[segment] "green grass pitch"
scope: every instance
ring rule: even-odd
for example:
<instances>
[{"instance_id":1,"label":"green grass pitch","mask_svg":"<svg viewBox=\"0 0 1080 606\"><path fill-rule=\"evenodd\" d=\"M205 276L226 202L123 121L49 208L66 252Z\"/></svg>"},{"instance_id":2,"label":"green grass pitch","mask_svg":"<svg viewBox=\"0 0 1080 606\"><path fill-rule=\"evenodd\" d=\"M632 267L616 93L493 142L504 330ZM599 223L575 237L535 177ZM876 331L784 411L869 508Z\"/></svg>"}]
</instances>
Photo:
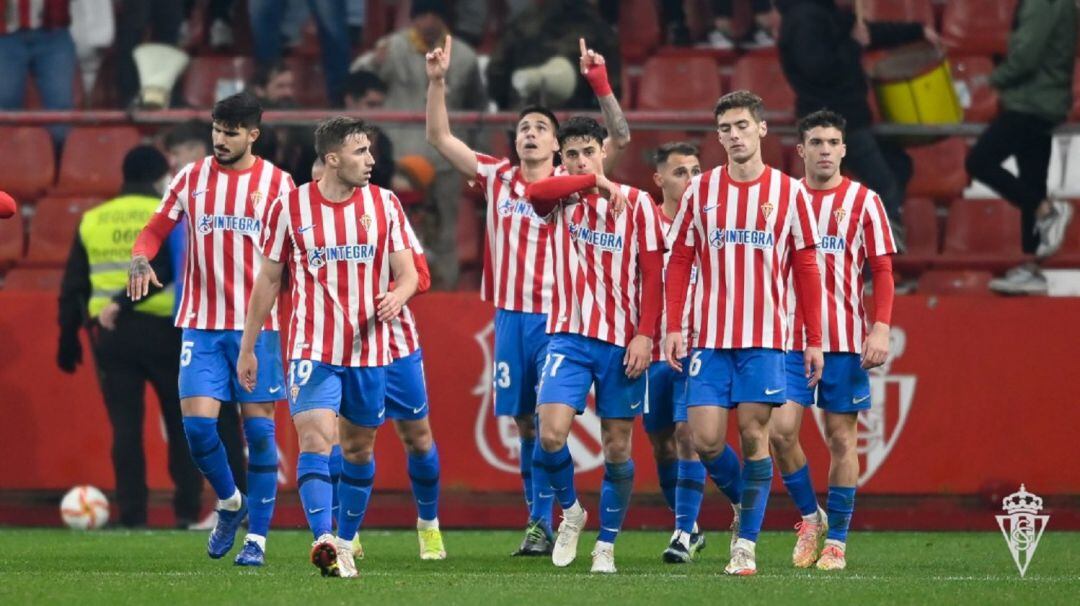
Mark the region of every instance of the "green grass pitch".
<instances>
[{"instance_id":1,"label":"green grass pitch","mask_svg":"<svg viewBox=\"0 0 1080 606\"><path fill-rule=\"evenodd\" d=\"M616 546L617 575L597 576L588 574L593 533L584 534L577 559L568 569L555 569L547 558L509 558L521 533L502 531L445 531L449 559L442 562L420 562L413 531L368 531L361 533L367 558L360 563L361 579L323 579L307 560L311 535L298 531L272 531L266 568L241 570L230 562L238 547L224 559L212 562L205 554L205 533L176 531L109 531L82 533L59 530L0 529L0 604L243 604L486 604L525 606L589 604L680 606L688 604L853 604L881 603L958 604L1076 604L1080 593L1080 533L1046 532L1024 579L1020 578L1001 533L960 533L858 532L849 537L849 570L837 573L793 569L789 561L794 533L764 533L758 548L758 576L734 579L721 574L727 551L727 532L711 532L707 548L692 565L664 565L659 556L668 537L667 532L623 532Z\"/></svg>"}]
</instances>

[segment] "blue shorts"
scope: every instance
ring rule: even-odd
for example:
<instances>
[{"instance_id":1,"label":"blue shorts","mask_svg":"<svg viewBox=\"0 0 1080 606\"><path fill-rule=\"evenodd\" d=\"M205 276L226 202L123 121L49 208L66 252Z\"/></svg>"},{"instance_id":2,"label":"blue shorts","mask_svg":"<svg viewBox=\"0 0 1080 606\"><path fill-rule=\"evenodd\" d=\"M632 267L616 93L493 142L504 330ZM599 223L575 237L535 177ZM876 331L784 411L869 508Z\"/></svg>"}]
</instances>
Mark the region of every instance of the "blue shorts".
<instances>
[{"instance_id":1,"label":"blue shorts","mask_svg":"<svg viewBox=\"0 0 1080 606\"><path fill-rule=\"evenodd\" d=\"M422 354L419 349L406 357L394 360L386 369L386 417L397 420L419 420L428 416L428 398L425 381Z\"/></svg>"},{"instance_id":2,"label":"blue shorts","mask_svg":"<svg viewBox=\"0 0 1080 606\"><path fill-rule=\"evenodd\" d=\"M837 413L853 413L871 408L869 373L861 367L861 355L853 353L824 353L825 364L821 381L817 387L817 405L825 411ZM787 400L809 407L815 403L815 392L807 386L807 380L804 374L803 351L793 351L786 354Z\"/></svg>"},{"instance_id":3,"label":"blue shorts","mask_svg":"<svg viewBox=\"0 0 1080 606\"><path fill-rule=\"evenodd\" d=\"M387 394L387 366L367 367L349 367L326 364L321 362L301 359L290 361L289 378L289 392L290 414L294 416L302 412L315 409L329 409L355 425L367 427L379 427L385 418L385 401Z\"/></svg>"},{"instance_id":4,"label":"blue shorts","mask_svg":"<svg viewBox=\"0 0 1080 606\"><path fill-rule=\"evenodd\" d=\"M538 383L542 372L550 336L546 333L547 315L542 313L528 313L496 309L494 321L494 357L493 380L494 408L496 416L531 416L535 413Z\"/></svg>"},{"instance_id":5,"label":"blue shorts","mask_svg":"<svg viewBox=\"0 0 1080 606\"><path fill-rule=\"evenodd\" d=\"M648 381L643 423L647 433L655 433L669 427L673 427L675 423L687 421L686 402L686 386L687 382L686 369L687 359L683 358L683 372L678 373L666 362L661 361L653 362L648 369Z\"/></svg>"},{"instance_id":6,"label":"blue shorts","mask_svg":"<svg viewBox=\"0 0 1080 606\"><path fill-rule=\"evenodd\" d=\"M595 385L596 412L600 418L632 418L642 413L647 383L647 372L635 379L628 379L623 362L626 348L595 339L573 334L559 333L552 336L548 348L547 360L541 376L538 399L539 405L555 403L568 404L580 414L585 410L587 397L591 388Z\"/></svg>"},{"instance_id":7,"label":"blue shorts","mask_svg":"<svg viewBox=\"0 0 1080 606\"><path fill-rule=\"evenodd\" d=\"M688 365L687 407L710 405L731 409L742 403L761 403L781 405L786 401L785 392L786 382L783 350L760 348L739 349L694 349L690 354Z\"/></svg>"},{"instance_id":8,"label":"blue shorts","mask_svg":"<svg viewBox=\"0 0 1080 606\"><path fill-rule=\"evenodd\" d=\"M258 363L255 391L248 393L240 384L235 370L243 331L233 330L208 330L187 328L183 330L179 375L179 395L180 399L195 397L210 397L222 402L256 403L271 402L285 399L285 384L279 335L278 331L262 331L256 340L255 353Z\"/></svg>"}]
</instances>

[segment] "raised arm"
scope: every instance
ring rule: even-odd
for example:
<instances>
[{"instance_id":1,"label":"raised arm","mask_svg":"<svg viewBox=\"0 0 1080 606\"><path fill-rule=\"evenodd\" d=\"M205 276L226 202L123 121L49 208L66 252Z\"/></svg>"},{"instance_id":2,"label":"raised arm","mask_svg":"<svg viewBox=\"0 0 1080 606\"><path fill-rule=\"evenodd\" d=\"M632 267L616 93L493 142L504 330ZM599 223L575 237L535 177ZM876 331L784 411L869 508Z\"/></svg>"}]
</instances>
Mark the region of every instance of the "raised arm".
<instances>
[{"instance_id":1,"label":"raised arm","mask_svg":"<svg viewBox=\"0 0 1080 606\"><path fill-rule=\"evenodd\" d=\"M584 38L580 38L579 43L581 52L580 63L581 72L588 82L598 100L609 135L604 143L606 154L604 164L605 172L611 174L630 141L630 131L628 123L609 82L605 59L601 54L587 47Z\"/></svg>"},{"instance_id":2,"label":"raised arm","mask_svg":"<svg viewBox=\"0 0 1080 606\"><path fill-rule=\"evenodd\" d=\"M477 167L476 153L465 143L453 135L450 129L446 101L446 86L445 77L450 65L452 42L452 37L447 35L444 48L437 48L426 54L426 71L429 81L426 108L426 139L453 167L464 175L471 178L476 175Z\"/></svg>"}]
</instances>

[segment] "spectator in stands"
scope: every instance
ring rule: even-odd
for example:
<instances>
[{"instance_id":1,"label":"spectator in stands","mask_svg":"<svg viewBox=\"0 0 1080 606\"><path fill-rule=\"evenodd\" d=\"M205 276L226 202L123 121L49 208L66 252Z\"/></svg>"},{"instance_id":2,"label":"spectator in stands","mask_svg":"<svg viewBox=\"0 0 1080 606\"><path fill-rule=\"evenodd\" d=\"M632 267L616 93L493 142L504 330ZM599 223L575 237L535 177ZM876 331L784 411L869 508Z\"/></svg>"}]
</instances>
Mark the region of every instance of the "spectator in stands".
<instances>
[{"instance_id":1,"label":"spectator in stands","mask_svg":"<svg viewBox=\"0 0 1080 606\"><path fill-rule=\"evenodd\" d=\"M449 9L443 0L413 0L410 11L411 25L389 35L378 42L373 52L362 57L354 64L354 68L371 70L386 83L385 105L396 110L424 111L428 84L425 68L425 54L434 48L443 46L449 33L447 22ZM429 219L421 223L432 230L420 235L427 246L434 284L439 288L451 288L456 284L458 273L456 246L456 224L463 180L459 174L427 144L424 129L418 125L386 127L386 133L393 144L393 151L399 156L418 154L427 157L436 170L436 177L423 207ZM454 40L452 61L447 78L447 103L451 110L483 110L487 104L475 51L460 41Z\"/></svg>"},{"instance_id":2,"label":"spectator in stands","mask_svg":"<svg viewBox=\"0 0 1080 606\"><path fill-rule=\"evenodd\" d=\"M266 158L291 174L300 175L308 174L311 164L315 157L313 132L311 128L296 126L264 126L261 136L253 148L253 153ZM266 109L291 109L297 107L295 92L295 76L290 66L281 60L273 64L257 66L253 79L249 85L251 91ZM300 179L297 184L305 182Z\"/></svg>"},{"instance_id":3,"label":"spectator in stands","mask_svg":"<svg viewBox=\"0 0 1080 606\"><path fill-rule=\"evenodd\" d=\"M123 9L117 13L116 36L114 50L116 57L116 74L119 99L122 106L128 106L136 99L140 91L140 80L133 56L133 51L140 43L149 41L178 47L179 41L180 27L184 19L184 8L181 0L124 0ZM147 41L147 28L151 31Z\"/></svg>"},{"instance_id":4,"label":"spectator in stands","mask_svg":"<svg viewBox=\"0 0 1080 606\"><path fill-rule=\"evenodd\" d=\"M234 42L232 9L234 4L233 0L210 0L206 16L210 24L208 32L208 41L211 49L218 50L231 46ZM189 37L188 24L196 4L196 0L184 0L184 13L187 17L180 27L180 37L182 42Z\"/></svg>"},{"instance_id":5,"label":"spectator in stands","mask_svg":"<svg viewBox=\"0 0 1080 606\"><path fill-rule=\"evenodd\" d=\"M487 69L489 95L501 109L508 109L538 103L551 108L597 108L597 100L586 81L578 77L579 39L584 38L594 50L606 58L607 71L616 97L621 95L621 78L618 37L612 26L600 15L596 0L548 0L531 6L509 22L492 56Z\"/></svg>"},{"instance_id":6,"label":"spectator in stands","mask_svg":"<svg viewBox=\"0 0 1080 606\"><path fill-rule=\"evenodd\" d=\"M73 373L82 358L78 329L87 327L100 383L113 432L112 458L121 526L134 527L146 525L148 493L143 445L144 393L148 380L158 396L168 440L169 471L176 488L173 503L177 527L185 528L196 521L200 511L203 480L189 453L182 423L178 391L178 353L181 343L180 330L174 327L171 318L174 307L173 271L169 254L160 254L154 261L156 273L165 288L151 287L150 296L136 304L126 296L127 264L136 235L158 205L169 169L165 157L153 146L138 146L127 153L123 164L124 184L120 196L86 212L80 224L66 266L60 294L60 335L57 363L64 372Z\"/></svg>"},{"instance_id":7,"label":"spectator in stands","mask_svg":"<svg viewBox=\"0 0 1080 606\"><path fill-rule=\"evenodd\" d=\"M351 53L347 17L346 0L306 0L317 25L329 103L334 107L341 107ZM248 6L255 46L255 56L259 65L269 66L279 62L283 55L283 37L281 33L281 23L285 13L286 0L249 0ZM309 174L310 161L299 172L291 171L294 175Z\"/></svg>"},{"instance_id":8,"label":"spectator in stands","mask_svg":"<svg viewBox=\"0 0 1080 606\"><path fill-rule=\"evenodd\" d=\"M1041 259L1054 254L1062 245L1067 227L1075 212L1071 203L1047 198L1047 182L1054 127L1065 121L1072 106L1072 87L1077 39L1077 8L1072 0L1023 0L1018 6L1005 58L990 75L990 84L998 90L1003 110L981 135L967 157L966 168L971 177L987 184L1003 198L1019 208L1021 213L1021 240L1023 252ZM1036 263L1028 263L1011 270L1003 277L991 281L990 288L1003 294L1046 294L1047 282ZM1016 156L1020 176L1015 176L1001 166L1008 156Z\"/></svg>"},{"instance_id":9,"label":"spectator in stands","mask_svg":"<svg viewBox=\"0 0 1080 606\"><path fill-rule=\"evenodd\" d=\"M740 41L736 42L732 24L732 18L734 14L734 0L711 0L714 17L714 29L709 32L707 42L710 47L720 50L731 50L738 46L748 49L767 48L775 45L772 32L771 13L771 8L769 0L752 0L751 7L754 14L754 22L752 27Z\"/></svg>"},{"instance_id":10,"label":"spectator in stands","mask_svg":"<svg viewBox=\"0 0 1080 606\"><path fill-rule=\"evenodd\" d=\"M175 174L187 164L199 161L209 155L212 147L211 132L211 125L200 120L194 119L177 125L165 134L164 145L168 157L171 174Z\"/></svg>"},{"instance_id":11,"label":"spectator in stands","mask_svg":"<svg viewBox=\"0 0 1080 606\"><path fill-rule=\"evenodd\" d=\"M76 50L68 27L70 23L70 0L0 0L0 110L18 110L24 107L28 76L31 72L46 110L71 110L74 105L74 82L76 66ZM60 139L65 131L58 129L53 131L54 139ZM16 10L22 5L28 5L28 11Z\"/></svg>"},{"instance_id":12,"label":"spectator in stands","mask_svg":"<svg viewBox=\"0 0 1080 606\"><path fill-rule=\"evenodd\" d=\"M871 129L872 115L868 100L868 82L862 67L863 48L884 48L924 39L939 45L937 33L931 28L920 23L869 23L858 21L849 11L841 11L834 0L775 0L782 19L779 37L780 58L784 73L796 94L796 111L798 118L825 107L841 114L847 121L845 167L855 173L867 187L879 193L886 208L894 234L894 240L899 250L905 249L901 209L912 170L910 157L895 143L875 137Z\"/></svg>"},{"instance_id":13,"label":"spectator in stands","mask_svg":"<svg viewBox=\"0 0 1080 606\"><path fill-rule=\"evenodd\" d=\"M346 85L345 100L345 109L362 115L368 111L384 109L387 91L386 85L375 73L365 70L360 70L351 73ZM381 187L392 188L396 161L393 144L384 131L378 127L368 124L375 134L373 141L372 150L375 161L371 176L371 182Z\"/></svg>"}]
</instances>

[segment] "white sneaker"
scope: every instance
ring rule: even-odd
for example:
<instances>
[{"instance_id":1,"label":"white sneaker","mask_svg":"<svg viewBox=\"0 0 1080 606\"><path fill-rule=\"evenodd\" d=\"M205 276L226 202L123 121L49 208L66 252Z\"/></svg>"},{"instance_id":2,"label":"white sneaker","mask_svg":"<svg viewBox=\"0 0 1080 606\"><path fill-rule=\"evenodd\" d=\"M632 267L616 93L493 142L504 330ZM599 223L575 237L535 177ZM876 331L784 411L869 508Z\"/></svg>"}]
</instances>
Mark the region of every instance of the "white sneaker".
<instances>
[{"instance_id":1,"label":"white sneaker","mask_svg":"<svg viewBox=\"0 0 1080 606\"><path fill-rule=\"evenodd\" d=\"M355 563L352 542L344 540L339 537L335 539L335 545L337 552L337 565L339 576L343 578L353 578L359 576L358 570Z\"/></svg>"},{"instance_id":2,"label":"white sneaker","mask_svg":"<svg viewBox=\"0 0 1080 606\"><path fill-rule=\"evenodd\" d=\"M703 45L709 48L720 50L733 50L735 47L734 41L727 35L719 30L715 29L710 31L707 37L707 43Z\"/></svg>"},{"instance_id":3,"label":"white sneaker","mask_svg":"<svg viewBox=\"0 0 1080 606\"><path fill-rule=\"evenodd\" d=\"M729 548L729 556L733 556L734 550L739 537L741 518L741 506L739 505L733 504L733 520L730 527L731 533Z\"/></svg>"},{"instance_id":4,"label":"white sneaker","mask_svg":"<svg viewBox=\"0 0 1080 606\"><path fill-rule=\"evenodd\" d=\"M1067 227L1071 222L1075 213L1073 205L1064 201L1056 200L1051 202L1052 212L1036 221L1036 229L1040 241L1036 251L1036 256L1040 258L1048 257L1056 253L1063 244Z\"/></svg>"},{"instance_id":5,"label":"white sneaker","mask_svg":"<svg viewBox=\"0 0 1080 606\"><path fill-rule=\"evenodd\" d=\"M1046 279L1036 266L1030 265L1022 265L1008 271L1004 277L991 280L988 285L991 290L1000 294L1019 295L1046 294L1048 289Z\"/></svg>"},{"instance_id":6,"label":"white sneaker","mask_svg":"<svg viewBox=\"0 0 1080 606\"><path fill-rule=\"evenodd\" d=\"M739 539L733 548L731 558L724 570L726 574L740 576L748 576L756 574L755 543L745 539Z\"/></svg>"},{"instance_id":7,"label":"white sneaker","mask_svg":"<svg viewBox=\"0 0 1080 606\"><path fill-rule=\"evenodd\" d=\"M233 45L234 40L233 28L227 23L221 19L217 19L212 22L209 33L209 39L211 47L217 49Z\"/></svg>"},{"instance_id":8,"label":"white sneaker","mask_svg":"<svg viewBox=\"0 0 1080 606\"><path fill-rule=\"evenodd\" d=\"M616 569L614 561L614 547L612 543L598 541L592 553L592 562L591 573L615 573Z\"/></svg>"},{"instance_id":9,"label":"white sneaker","mask_svg":"<svg viewBox=\"0 0 1080 606\"><path fill-rule=\"evenodd\" d=\"M576 515L564 511L562 521L559 526L556 542L552 552L552 563L559 567L565 567L572 563L576 557L578 542L587 520L587 512L576 503L576 507L580 509L580 514Z\"/></svg>"},{"instance_id":10,"label":"white sneaker","mask_svg":"<svg viewBox=\"0 0 1080 606\"><path fill-rule=\"evenodd\" d=\"M774 47L776 44L775 40L769 31L764 28L759 26L755 26L754 30L741 45L744 49L758 49Z\"/></svg>"}]
</instances>

